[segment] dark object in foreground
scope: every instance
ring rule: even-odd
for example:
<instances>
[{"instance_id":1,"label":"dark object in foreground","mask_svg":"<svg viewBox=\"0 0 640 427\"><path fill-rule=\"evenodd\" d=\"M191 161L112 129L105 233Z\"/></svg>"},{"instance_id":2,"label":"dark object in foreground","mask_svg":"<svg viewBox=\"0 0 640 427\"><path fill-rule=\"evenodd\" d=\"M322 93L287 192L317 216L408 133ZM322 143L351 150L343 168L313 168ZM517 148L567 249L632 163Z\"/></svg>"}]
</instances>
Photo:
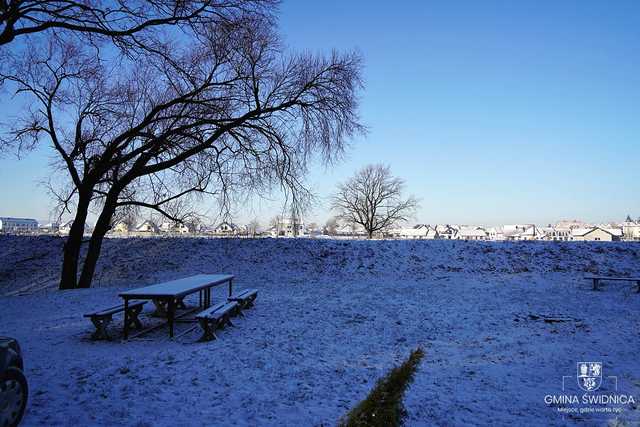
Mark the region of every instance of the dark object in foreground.
<instances>
[{"instance_id":1,"label":"dark object in foreground","mask_svg":"<svg viewBox=\"0 0 640 427\"><path fill-rule=\"evenodd\" d=\"M121 304L116 306L96 312L85 314L83 317L90 318L96 329L91 338L95 340L106 339L110 339L106 328L112 320L113 315L121 312L125 312L125 304ZM125 317L125 321L129 321L129 327L134 327L138 329L142 329L142 325L138 317L143 307L146 303L145 301L135 301L129 303Z\"/></svg>"},{"instance_id":2,"label":"dark object in foreground","mask_svg":"<svg viewBox=\"0 0 640 427\"><path fill-rule=\"evenodd\" d=\"M340 427L373 426L388 427L399 426L406 413L402 403L403 394L412 380L424 353L421 348L417 348L402 365L391 370L386 376L379 380L375 387L368 396L346 415L346 419L340 423Z\"/></svg>"},{"instance_id":3,"label":"dark object in foreground","mask_svg":"<svg viewBox=\"0 0 640 427\"><path fill-rule=\"evenodd\" d=\"M585 279L593 281L593 290L599 290L598 286L601 281L627 281L636 282L637 286L637 292L640 293L640 277L622 277L600 276L586 276Z\"/></svg>"},{"instance_id":4,"label":"dark object in foreground","mask_svg":"<svg viewBox=\"0 0 640 427\"><path fill-rule=\"evenodd\" d=\"M15 339L4 337L0 337L0 426L5 427L10 427L17 426L20 422L24 414L28 397L28 385L25 377L23 371L24 366L20 347L18 343Z\"/></svg>"}]
</instances>

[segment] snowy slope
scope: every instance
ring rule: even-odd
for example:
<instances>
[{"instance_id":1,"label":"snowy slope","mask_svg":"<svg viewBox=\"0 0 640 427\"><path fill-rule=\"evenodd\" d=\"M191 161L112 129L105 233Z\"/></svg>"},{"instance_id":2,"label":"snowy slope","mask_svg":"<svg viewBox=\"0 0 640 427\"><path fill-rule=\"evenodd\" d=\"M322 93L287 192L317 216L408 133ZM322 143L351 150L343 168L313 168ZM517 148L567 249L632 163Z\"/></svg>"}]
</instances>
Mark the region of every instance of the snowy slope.
<instances>
[{"instance_id":1,"label":"snowy slope","mask_svg":"<svg viewBox=\"0 0 640 427\"><path fill-rule=\"evenodd\" d=\"M214 271L233 273L241 280L276 283L294 280L322 280L329 277L338 280L359 280L369 278L382 278L414 280L447 273L500 273L504 274L562 272L578 274L593 273L629 275L640 272L640 245L631 243L545 242L475 242L453 241L374 241L287 239L200 239L178 238L133 238L129 239L107 239L96 274L95 286L128 286L155 282L158 276L180 277L185 274ZM0 294L23 288L56 286L61 260L62 238L0 236Z\"/></svg>"},{"instance_id":2,"label":"snowy slope","mask_svg":"<svg viewBox=\"0 0 640 427\"><path fill-rule=\"evenodd\" d=\"M592 292L582 277L586 272L639 274L639 246L628 244L481 243L416 241L352 241L192 239L115 239L107 242L99 274L99 289L61 292L50 290L0 297L0 335L15 335L23 344L32 393L25 425L251 425L282 426L332 425L370 391L376 380L421 344L427 355L405 399L409 425L604 425L615 416L564 416L543 400L545 394L561 392L562 377L575 375L576 361L602 360L606 374L618 376L619 390L640 397L640 361L638 353L640 295L627 283L605 284L603 292ZM171 342L163 329L140 341L89 342L91 327L81 313L114 304L118 290L198 272L229 272L238 276L238 286L259 288L258 305L232 328L221 332L219 342L195 343L197 332ZM56 285L60 239L0 237L0 290L4 293L32 286ZM640 421L639 409L630 408L619 417L632 423ZM541 321L543 315L567 320L557 324ZM215 290L214 299L223 298L223 289ZM147 325L158 320L145 317Z\"/></svg>"}]
</instances>

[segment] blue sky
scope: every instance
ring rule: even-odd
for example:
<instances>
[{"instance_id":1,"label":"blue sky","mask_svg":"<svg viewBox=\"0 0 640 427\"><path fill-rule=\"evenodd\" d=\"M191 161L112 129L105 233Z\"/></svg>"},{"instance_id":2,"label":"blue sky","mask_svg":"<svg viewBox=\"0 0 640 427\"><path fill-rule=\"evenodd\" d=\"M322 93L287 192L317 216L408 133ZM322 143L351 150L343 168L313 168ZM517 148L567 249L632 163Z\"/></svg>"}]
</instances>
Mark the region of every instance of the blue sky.
<instances>
[{"instance_id":1,"label":"blue sky","mask_svg":"<svg viewBox=\"0 0 640 427\"><path fill-rule=\"evenodd\" d=\"M365 164L385 162L407 182L407 190L423 201L414 221L489 224L528 222L544 224L561 219L578 218L589 221L623 220L627 213L640 217L640 185L637 166L640 150L640 1L550 1L416 2L334 1L313 2L286 0L282 4L280 26L286 42L291 48L325 52L335 49L359 49L365 58L365 89L362 99L362 119L370 130L369 135L354 142L345 160L330 171L314 165L309 180L321 202L310 217L323 222L329 215L325 202L337 183ZM0 159L0 214L47 218L49 206L45 190L36 184L47 175L47 150L34 153L18 163L12 158ZM265 222L277 209L278 202L255 202L251 211L238 211L239 221L257 216Z\"/></svg>"}]
</instances>

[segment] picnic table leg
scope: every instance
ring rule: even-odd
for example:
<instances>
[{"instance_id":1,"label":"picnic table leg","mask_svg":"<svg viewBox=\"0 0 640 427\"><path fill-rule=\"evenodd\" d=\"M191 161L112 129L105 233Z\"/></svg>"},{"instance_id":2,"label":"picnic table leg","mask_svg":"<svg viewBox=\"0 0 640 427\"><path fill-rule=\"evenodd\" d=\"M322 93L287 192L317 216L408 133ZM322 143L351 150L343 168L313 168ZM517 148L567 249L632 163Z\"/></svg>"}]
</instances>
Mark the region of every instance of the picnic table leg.
<instances>
[{"instance_id":1,"label":"picnic table leg","mask_svg":"<svg viewBox=\"0 0 640 427\"><path fill-rule=\"evenodd\" d=\"M228 296L231 297L232 295L232 284L233 280L231 278L229 281L229 292Z\"/></svg>"},{"instance_id":2,"label":"picnic table leg","mask_svg":"<svg viewBox=\"0 0 640 427\"><path fill-rule=\"evenodd\" d=\"M174 328L175 306L175 299L171 298L168 302L168 311L167 313L168 317L169 329L170 337L173 338L174 334Z\"/></svg>"},{"instance_id":3,"label":"picnic table leg","mask_svg":"<svg viewBox=\"0 0 640 427\"><path fill-rule=\"evenodd\" d=\"M598 284L599 280L594 278L593 281L593 288L591 289L595 290L598 290Z\"/></svg>"},{"instance_id":4,"label":"picnic table leg","mask_svg":"<svg viewBox=\"0 0 640 427\"><path fill-rule=\"evenodd\" d=\"M128 315L129 311L128 306L128 299L124 297L124 329L123 333L124 335L124 339L127 340L128 339L129 321Z\"/></svg>"}]
</instances>

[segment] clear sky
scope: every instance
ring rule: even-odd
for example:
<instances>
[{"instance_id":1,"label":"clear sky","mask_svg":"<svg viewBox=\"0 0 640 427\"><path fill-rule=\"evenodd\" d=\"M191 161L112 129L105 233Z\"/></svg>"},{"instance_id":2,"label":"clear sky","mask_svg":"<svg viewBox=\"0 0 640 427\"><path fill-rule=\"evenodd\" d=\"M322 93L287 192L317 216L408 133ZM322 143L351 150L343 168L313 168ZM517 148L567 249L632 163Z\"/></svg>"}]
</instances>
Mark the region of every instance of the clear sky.
<instances>
[{"instance_id":1,"label":"clear sky","mask_svg":"<svg viewBox=\"0 0 640 427\"><path fill-rule=\"evenodd\" d=\"M412 1L400 2L327 0L320 2L283 0L280 26L286 42L293 48L327 53L332 49L359 49L365 58L365 89L362 99L362 119L371 132L355 142L342 163L330 170L315 166L309 179L321 202L310 217L322 223L329 215L323 202L339 182L367 163L389 163L394 173L407 181L407 190L422 200L415 222L485 224L532 222L540 224L576 218L594 222L624 219L627 213L640 217L640 7L639 1ZM17 215L46 219L50 206L45 189L36 184L47 176L47 151L43 149L18 162L12 158L0 158L0 215ZM257 215L264 224L276 210L277 202L256 202L251 210L238 211L239 223ZM4 93L0 113L7 110Z\"/></svg>"}]
</instances>

